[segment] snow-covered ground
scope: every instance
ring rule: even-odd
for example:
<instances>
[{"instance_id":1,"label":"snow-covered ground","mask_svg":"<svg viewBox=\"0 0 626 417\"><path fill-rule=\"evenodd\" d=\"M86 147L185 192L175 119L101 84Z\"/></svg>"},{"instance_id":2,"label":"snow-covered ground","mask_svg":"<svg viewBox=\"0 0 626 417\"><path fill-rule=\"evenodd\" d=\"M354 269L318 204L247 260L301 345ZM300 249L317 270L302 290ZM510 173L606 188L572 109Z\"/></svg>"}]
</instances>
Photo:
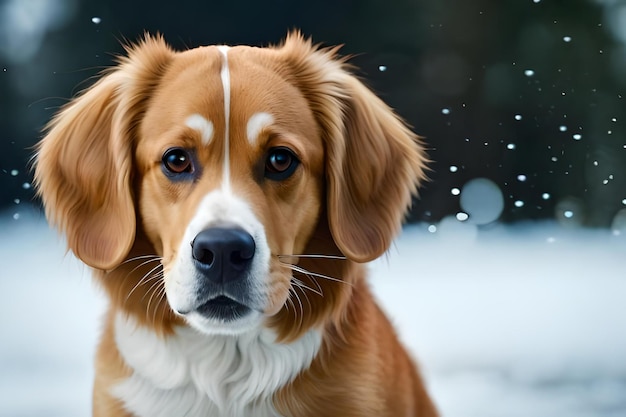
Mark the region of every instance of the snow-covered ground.
<instances>
[{"instance_id":1,"label":"snow-covered ground","mask_svg":"<svg viewBox=\"0 0 626 417\"><path fill-rule=\"evenodd\" d=\"M418 359L432 393L445 417L495 416L554 417L626 416L626 245L621 237L605 231L563 229L551 222L477 230L470 225L447 223L431 234L424 225L408 226L386 258L371 264L373 287L405 340ZM89 415L93 352L104 302L90 280L88 270L64 252L63 243L40 216L21 209L21 218L14 220L11 212L0 215L0 417L68 417Z\"/></svg>"}]
</instances>

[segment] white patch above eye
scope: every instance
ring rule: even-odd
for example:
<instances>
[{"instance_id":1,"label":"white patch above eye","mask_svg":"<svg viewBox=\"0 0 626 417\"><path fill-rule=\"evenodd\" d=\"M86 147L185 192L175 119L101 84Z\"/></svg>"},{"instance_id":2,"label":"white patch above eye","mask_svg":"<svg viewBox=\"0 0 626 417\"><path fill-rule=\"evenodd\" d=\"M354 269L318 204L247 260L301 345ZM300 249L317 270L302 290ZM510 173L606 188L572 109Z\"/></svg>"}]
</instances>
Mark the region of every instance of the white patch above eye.
<instances>
[{"instance_id":1,"label":"white patch above eye","mask_svg":"<svg viewBox=\"0 0 626 417\"><path fill-rule=\"evenodd\" d=\"M214 128L213 123L205 118L199 114L193 114L184 121L186 126L197 131L201 134L201 140L204 145L208 145L211 141L213 137L214 132Z\"/></svg>"},{"instance_id":2,"label":"white patch above eye","mask_svg":"<svg viewBox=\"0 0 626 417\"><path fill-rule=\"evenodd\" d=\"M248 121L247 126L247 136L248 140L252 145L256 142L261 131L265 128L271 125L274 121L273 116L267 113L263 112L259 112L252 115Z\"/></svg>"}]
</instances>

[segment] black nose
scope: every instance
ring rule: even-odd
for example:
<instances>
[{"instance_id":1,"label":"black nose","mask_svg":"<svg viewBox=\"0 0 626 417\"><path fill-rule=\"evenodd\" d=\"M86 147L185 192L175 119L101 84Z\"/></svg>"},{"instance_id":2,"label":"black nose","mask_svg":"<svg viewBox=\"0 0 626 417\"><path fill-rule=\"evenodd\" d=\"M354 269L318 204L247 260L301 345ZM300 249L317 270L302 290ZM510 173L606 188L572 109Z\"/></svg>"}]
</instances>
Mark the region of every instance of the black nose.
<instances>
[{"instance_id":1,"label":"black nose","mask_svg":"<svg viewBox=\"0 0 626 417\"><path fill-rule=\"evenodd\" d=\"M253 237L243 229L232 227L212 227L199 233L192 242L192 255L196 262L197 267L201 270L208 279L216 283L223 283L241 278L249 267L255 253L255 243Z\"/></svg>"}]
</instances>

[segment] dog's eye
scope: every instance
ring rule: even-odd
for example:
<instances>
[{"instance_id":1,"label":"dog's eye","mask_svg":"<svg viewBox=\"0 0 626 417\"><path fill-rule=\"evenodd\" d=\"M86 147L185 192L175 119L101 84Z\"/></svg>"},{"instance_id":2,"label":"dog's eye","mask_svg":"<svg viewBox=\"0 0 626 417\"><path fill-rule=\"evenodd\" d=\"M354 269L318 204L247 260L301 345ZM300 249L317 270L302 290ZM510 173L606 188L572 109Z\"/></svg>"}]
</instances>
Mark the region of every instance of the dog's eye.
<instances>
[{"instance_id":1,"label":"dog's eye","mask_svg":"<svg viewBox=\"0 0 626 417\"><path fill-rule=\"evenodd\" d=\"M293 152L289 149L284 147L278 147L270 150L267 156L265 164L265 176L269 179L278 181L283 180L291 176L295 171L300 162Z\"/></svg>"},{"instance_id":2,"label":"dog's eye","mask_svg":"<svg viewBox=\"0 0 626 417\"><path fill-rule=\"evenodd\" d=\"M167 173L172 174L178 174L189 173L193 172L193 168L192 159L188 151L182 148L169 148L164 154L162 158L162 162L163 166Z\"/></svg>"}]
</instances>

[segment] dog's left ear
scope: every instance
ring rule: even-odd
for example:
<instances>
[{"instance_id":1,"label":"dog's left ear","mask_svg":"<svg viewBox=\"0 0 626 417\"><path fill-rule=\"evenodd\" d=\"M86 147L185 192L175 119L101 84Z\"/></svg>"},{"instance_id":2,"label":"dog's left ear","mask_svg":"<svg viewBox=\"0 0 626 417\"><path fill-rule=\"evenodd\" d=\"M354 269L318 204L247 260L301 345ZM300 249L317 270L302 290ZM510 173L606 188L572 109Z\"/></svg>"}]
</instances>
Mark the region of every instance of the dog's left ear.
<instances>
[{"instance_id":1,"label":"dog's left ear","mask_svg":"<svg viewBox=\"0 0 626 417\"><path fill-rule=\"evenodd\" d=\"M426 156L419 139L392 110L354 76L345 73L341 78L343 117L342 134L332 139L328 147L327 171L328 189L328 218L333 237L339 248L348 258L361 262L373 260L385 252L398 232L419 183L425 176Z\"/></svg>"},{"instance_id":2,"label":"dog's left ear","mask_svg":"<svg viewBox=\"0 0 626 417\"><path fill-rule=\"evenodd\" d=\"M399 230L403 219L420 182L425 179L426 155L420 140L390 108L352 74L342 58L337 58L337 48L319 49L299 33L290 33L281 49L292 72L289 76L302 92L319 123L326 150L327 202L327 215L333 239L343 254L354 261L365 262L375 259L386 251Z\"/></svg>"}]
</instances>

